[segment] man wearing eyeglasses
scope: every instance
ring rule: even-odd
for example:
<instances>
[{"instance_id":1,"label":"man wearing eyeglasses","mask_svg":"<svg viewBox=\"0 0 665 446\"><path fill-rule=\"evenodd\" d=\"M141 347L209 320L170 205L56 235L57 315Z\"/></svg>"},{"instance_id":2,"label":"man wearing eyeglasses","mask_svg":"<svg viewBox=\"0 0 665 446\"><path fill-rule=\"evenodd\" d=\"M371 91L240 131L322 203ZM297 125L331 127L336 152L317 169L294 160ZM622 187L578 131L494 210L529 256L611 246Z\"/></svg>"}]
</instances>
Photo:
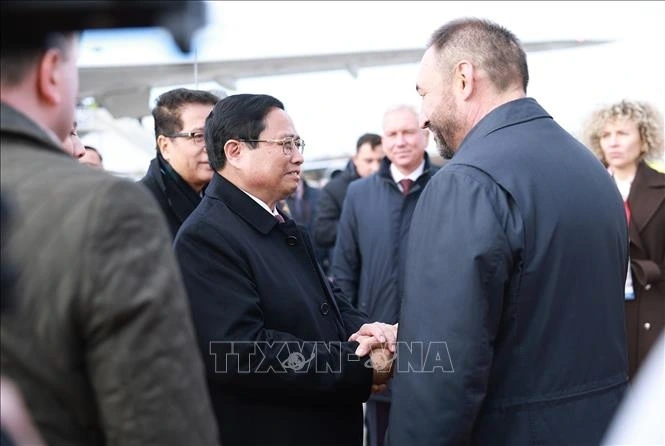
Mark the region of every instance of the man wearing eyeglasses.
<instances>
[{"instance_id":1,"label":"man wearing eyeglasses","mask_svg":"<svg viewBox=\"0 0 665 446\"><path fill-rule=\"evenodd\" d=\"M360 329L394 347L396 327L385 324L367 324L366 315L352 307L337 289L333 289L318 264L306 229L281 213L275 205L296 190L300 177L305 145L280 101L268 95L232 95L218 102L206 120L205 135L211 165L215 171L203 199L178 232L174 244L190 300L192 315L206 369L210 393L223 445L362 445L362 402L366 401L374 385L382 386L390 375L380 364L381 355L390 356L390 349L376 348L366 357L359 357L373 341L370 337L357 344L353 335Z\"/></svg>"},{"instance_id":2,"label":"man wearing eyeglasses","mask_svg":"<svg viewBox=\"0 0 665 446\"><path fill-rule=\"evenodd\" d=\"M139 181L146 186L156 198L167 220L174 238L182 223L199 203L212 174L208 161L203 133L205 119L219 99L216 95L206 91L178 88L160 95L152 112L154 123L156 142L156 157L152 160L145 177Z\"/></svg>"}]
</instances>

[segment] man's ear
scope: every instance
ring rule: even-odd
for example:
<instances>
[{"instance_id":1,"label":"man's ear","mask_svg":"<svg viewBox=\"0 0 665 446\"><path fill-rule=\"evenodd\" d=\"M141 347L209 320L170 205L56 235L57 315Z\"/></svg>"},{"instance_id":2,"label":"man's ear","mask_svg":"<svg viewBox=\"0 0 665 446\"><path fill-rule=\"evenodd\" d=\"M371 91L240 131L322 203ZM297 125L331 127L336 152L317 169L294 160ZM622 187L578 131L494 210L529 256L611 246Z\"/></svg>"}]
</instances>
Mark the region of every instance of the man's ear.
<instances>
[{"instance_id":1,"label":"man's ear","mask_svg":"<svg viewBox=\"0 0 665 446\"><path fill-rule=\"evenodd\" d=\"M474 68L472 64L465 60L461 60L456 66L454 74L454 87L464 101L472 94L475 87L474 72Z\"/></svg>"},{"instance_id":2,"label":"man's ear","mask_svg":"<svg viewBox=\"0 0 665 446\"><path fill-rule=\"evenodd\" d=\"M40 58L38 68L36 81L39 97L43 100L52 105L60 104L63 100L62 93L59 88L63 80L63 55L60 50L53 48L46 51Z\"/></svg>"},{"instance_id":3,"label":"man's ear","mask_svg":"<svg viewBox=\"0 0 665 446\"><path fill-rule=\"evenodd\" d=\"M163 158L167 161L169 160L170 156L169 150L170 148L170 139L163 135L159 135L156 142L157 144L158 149Z\"/></svg>"},{"instance_id":4,"label":"man's ear","mask_svg":"<svg viewBox=\"0 0 665 446\"><path fill-rule=\"evenodd\" d=\"M228 163L233 166L237 166L242 159L244 154L244 151L242 146L237 140L231 139L225 143L224 148L223 148L227 162Z\"/></svg>"}]
</instances>

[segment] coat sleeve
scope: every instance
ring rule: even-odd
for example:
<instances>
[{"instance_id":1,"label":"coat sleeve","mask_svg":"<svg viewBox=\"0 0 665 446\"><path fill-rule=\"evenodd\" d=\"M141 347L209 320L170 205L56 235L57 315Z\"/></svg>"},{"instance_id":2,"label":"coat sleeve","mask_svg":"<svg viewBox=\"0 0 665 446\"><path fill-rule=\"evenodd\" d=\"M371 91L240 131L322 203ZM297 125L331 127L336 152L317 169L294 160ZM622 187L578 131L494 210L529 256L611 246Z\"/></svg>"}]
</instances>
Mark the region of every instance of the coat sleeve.
<instances>
[{"instance_id":1,"label":"coat sleeve","mask_svg":"<svg viewBox=\"0 0 665 446\"><path fill-rule=\"evenodd\" d=\"M421 197L413 216L407 255L406 290L400 319L397 367L394 379L389 439L391 445L412 444L469 444L476 416L486 395L495 339L503 307L503 294L508 282L513 259L511 242L521 226L510 214L508 200L490 181L482 182L451 166L433 178Z\"/></svg>"},{"instance_id":2,"label":"coat sleeve","mask_svg":"<svg viewBox=\"0 0 665 446\"><path fill-rule=\"evenodd\" d=\"M83 262L90 270L80 272L89 277L81 296L91 296L82 305L79 317L85 340L86 363L95 393L108 444L143 445L148 444L218 444L218 436L206 385L202 361L197 349L188 303L164 218L147 191L133 183L117 181L103 187L98 203L85 225L87 235Z\"/></svg>"},{"instance_id":3,"label":"coat sleeve","mask_svg":"<svg viewBox=\"0 0 665 446\"><path fill-rule=\"evenodd\" d=\"M347 337L358 331L363 324L373 322L368 320L368 317L365 313L351 305L341 290L333 282L332 286L332 290L342 317L346 331Z\"/></svg>"},{"instance_id":4,"label":"coat sleeve","mask_svg":"<svg viewBox=\"0 0 665 446\"><path fill-rule=\"evenodd\" d=\"M331 273L335 283L341 290L346 299L355 307L358 308L358 288L359 284L361 263L358 240L358 225L356 215L356 198L355 187L350 187L346 196L343 206L338 228L338 234L333 253L333 257Z\"/></svg>"},{"instance_id":5,"label":"coat sleeve","mask_svg":"<svg viewBox=\"0 0 665 446\"><path fill-rule=\"evenodd\" d=\"M365 401L369 396L372 378L372 369L366 365L365 358L359 358L353 353L358 343L342 341L321 342L302 339L288 332L266 327L261 296L256 286L251 265L243 255L242 242L226 239L219 233L211 243L209 228L202 230L191 227L180 232L175 244L176 255L181 267L190 302L200 348L203 354L209 380L236 390L243 389L250 394L258 392L279 399L302 400L319 403L336 402Z\"/></svg>"},{"instance_id":6,"label":"coat sleeve","mask_svg":"<svg viewBox=\"0 0 665 446\"><path fill-rule=\"evenodd\" d=\"M337 235L337 227L341 210L339 205L336 201L334 195L330 187L324 187L321 191L316 206L315 216L313 224L313 238L316 245L322 248L330 249L334 246Z\"/></svg>"}]
</instances>

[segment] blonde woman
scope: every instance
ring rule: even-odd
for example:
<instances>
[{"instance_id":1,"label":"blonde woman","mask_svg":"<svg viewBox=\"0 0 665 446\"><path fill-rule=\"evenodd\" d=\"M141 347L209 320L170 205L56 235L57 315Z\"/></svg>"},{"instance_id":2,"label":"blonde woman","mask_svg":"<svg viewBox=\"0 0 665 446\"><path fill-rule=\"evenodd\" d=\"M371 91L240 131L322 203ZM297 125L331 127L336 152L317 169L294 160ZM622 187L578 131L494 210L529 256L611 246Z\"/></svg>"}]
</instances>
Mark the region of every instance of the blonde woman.
<instances>
[{"instance_id":1,"label":"blonde woman","mask_svg":"<svg viewBox=\"0 0 665 446\"><path fill-rule=\"evenodd\" d=\"M665 175L650 167L646 161L662 159L664 146L663 131L663 117L653 106L642 102L625 100L594 112L586 129L586 143L605 165L615 181L624 201L629 226L630 246L630 267L626 283L626 304L625 311L628 345L630 377L633 377L639 366L656 341L663 328L665 316Z\"/></svg>"}]
</instances>

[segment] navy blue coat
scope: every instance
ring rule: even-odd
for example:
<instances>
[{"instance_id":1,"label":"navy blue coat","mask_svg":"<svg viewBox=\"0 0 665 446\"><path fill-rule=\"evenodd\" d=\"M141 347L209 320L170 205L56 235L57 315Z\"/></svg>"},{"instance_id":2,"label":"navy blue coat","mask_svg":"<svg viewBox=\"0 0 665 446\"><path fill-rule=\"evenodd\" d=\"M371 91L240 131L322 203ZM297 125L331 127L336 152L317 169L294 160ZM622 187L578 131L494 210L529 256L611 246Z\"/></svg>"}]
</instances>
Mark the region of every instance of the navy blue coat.
<instances>
[{"instance_id":1,"label":"navy blue coat","mask_svg":"<svg viewBox=\"0 0 665 446\"><path fill-rule=\"evenodd\" d=\"M409 231L412 215L421 192L438 167L432 165L426 152L424 171L411 187L405 198L392 177L389 158L384 158L377 173L351 183L344 201L333 257L332 276L346 298L357 308L367 314L370 320L394 324L398 320L404 285L404 269Z\"/></svg>"},{"instance_id":2,"label":"navy blue coat","mask_svg":"<svg viewBox=\"0 0 665 446\"><path fill-rule=\"evenodd\" d=\"M281 224L247 195L216 172L202 201L182 226L175 239L175 248L189 296L195 328L206 367L211 398L219 425L222 444L362 445L362 402L368 399L373 372L353 353L358 343L345 342L366 320L366 316L353 308L331 288L318 265L306 230L289 220Z\"/></svg>"},{"instance_id":3,"label":"navy blue coat","mask_svg":"<svg viewBox=\"0 0 665 446\"><path fill-rule=\"evenodd\" d=\"M406 289L401 311L397 367L393 385L393 404L390 416L389 439L392 445L457 445L598 444L627 383L627 360L623 313L623 288L627 264L627 226L621 198L609 175L591 152L560 127L533 99L524 98L502 105L483 118L466 137L455 157L432 178L421 196L413 216L406 266Z\"/></svg>"}]
</instances>

